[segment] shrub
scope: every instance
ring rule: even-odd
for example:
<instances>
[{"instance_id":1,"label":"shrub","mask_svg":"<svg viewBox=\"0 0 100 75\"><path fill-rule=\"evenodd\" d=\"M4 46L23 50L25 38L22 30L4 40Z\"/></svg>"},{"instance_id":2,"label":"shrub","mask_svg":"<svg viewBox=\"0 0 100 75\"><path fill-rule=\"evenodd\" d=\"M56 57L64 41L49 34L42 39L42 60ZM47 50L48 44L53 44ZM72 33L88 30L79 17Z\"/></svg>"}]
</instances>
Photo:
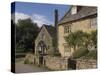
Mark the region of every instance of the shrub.
<instances>
[{"instance_id":1,"label":"shrub","mask_svg":"<svg viewBox=\"0 0 100 75\"><path fill-rule=\"evenodd\" d=\"M27 60L26 58L24 61L24 64L28 64L29 62L28 58Z\"/></svg>"},{"instance_id":2,"label":"shrub","mask_svg":"<svg viewBox=\"0 0 100 75\"><path fill-rule=\"evenodd\" d=\"M85 57L87 59L97 59L97 50L93 50L89 52Z\"/></svg>"},{"instance_id":3,"label":"shrub","mask_svg":"<svg viewBox=\"0 0 100 75\"><path fill-rule=\"evenodd\" d=\"M77 59L75 58L79 58L83 56L84 56L89 52L87 48L81 48L77 50L73 53L73 54L72 58Z\"/></svg>"},{"instance_id":4,"label":"shrub","mask_svg":"<svg viewBox=\"0 0 100 75\"><path fill-rule=\"evenodd\" d=\"M32 64L31 60L30 62L29 60L30 59L25 59L24 64Z\"/></svg>"}]
</instances>

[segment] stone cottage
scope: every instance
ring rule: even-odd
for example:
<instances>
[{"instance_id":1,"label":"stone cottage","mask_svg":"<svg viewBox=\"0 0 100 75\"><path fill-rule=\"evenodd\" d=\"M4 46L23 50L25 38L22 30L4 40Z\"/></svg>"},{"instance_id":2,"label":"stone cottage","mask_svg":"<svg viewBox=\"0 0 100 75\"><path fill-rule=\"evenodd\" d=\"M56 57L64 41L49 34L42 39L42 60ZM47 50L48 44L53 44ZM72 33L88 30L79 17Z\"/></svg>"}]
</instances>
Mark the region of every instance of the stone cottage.
<instances>
[{"instance_id":1,"label":"stone cottage","mask_svg":"<svg viewBox=\"0 0 100 75\"><path fill-rule=\"evenodd\" d=\"M67 36L70 32L74 32L80 30L84 31L85 32L90 32L97 29L97 8L96 7L82 6L72 6L66 14L65 12L65 14L62 18L58 23L58 46L59 52L60 52L62 57L67 57L71 56L71 55L73 52L73 50L68 47L67 43L64 38L64 36Z\"/></svg>"},{"instance_id":2,"label":"stone cottage","mask_svg":"<svg viewBox=\"0 0 100 75\"><path fill-rule=\"evenodd\" d=\"M71 32L75 32L79 30L83 30L81 31L86 32L91 33L89 32L93 31L97 29L97 9L96 7L82 6L71 6L68 12L58 21L58 12L59 11L55 10L54 19L55 17L54 26L48 25L44 25L42 26L40 31L35 41L35 52L34 59L33 61L39 65L43 65L49 68L57 70L73 68L71 69L77 69L78 66L78 70L79 69L83 68L82 63L83 63L87 64L83 69L88 68L88 65L92 68L95 64L96 67L96 62L93 62L94 65L89 65L91 62L92 61L88 61L88 64L87 62L87 61L83 61L79 60L76 62L77 61L72 62L72 60L70 63L69 58L72 54L74 52L73 49L69 48L66 41L65 42L64 36L70 35L68 34ZM61 55L61 57L56 57L48 56L46 55L58 54L60 53ZM63 58L63 57L67 57L68 58Z\"/></svg>"}]
</instances>

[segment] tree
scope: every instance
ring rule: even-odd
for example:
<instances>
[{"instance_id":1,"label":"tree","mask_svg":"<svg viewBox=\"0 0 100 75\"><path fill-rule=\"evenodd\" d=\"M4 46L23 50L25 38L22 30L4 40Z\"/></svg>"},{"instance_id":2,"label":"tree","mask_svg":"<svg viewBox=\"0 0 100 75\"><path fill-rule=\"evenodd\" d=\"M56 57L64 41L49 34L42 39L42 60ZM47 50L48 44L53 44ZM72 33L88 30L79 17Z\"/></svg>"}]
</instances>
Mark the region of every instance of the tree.
<instances>
[{"instance_id":1,"label":"tree","mask_svg":"<svg viewBox=\"0 0 100 75\"><path fill-rule=\"evenodd\" d=\"M75 32L71 32L67 37L66 35L65 40L69 46L70 47L74 48L74 51L76 51L77 47L84 45L83 44L83 40L84 42L83 37L84 33L82 31L79 31Z\"/></svg>"},{"instance_id":2,"label":"tree","mask_svg":"<svg viewBox=\"0 0 100 75\"><path fill-rule=\"evenodd\" d=\"M93 31L91 33L91 41L95 48L97 48L97 30Z\"/></svg>"},{"instance_id":3,"label":"tree","mask_svg":"<svg viewBox=\"0 0 100 75\"><path fill-rule=\"evenodd\" d=\"M19 46L20 46L26 50L28 49L32 49L33 48L34 49L35 44L35 40L37 35L39 31L39 28L36 23L33 23L31 19L26 19L24 20L18 20L18 23L16 25L16 42L18 45Z\"/></svg>"},{"instance_id":4,"label":"tree","mask_svg":"<svg viewBox=\"0 0 100 75\"><path fill-rule=\"evenodd\" d=\"M69 46L70 47L74 49L74 52L72 56L74 58L80 57L88 53L89 51L89 47L93 47L97 48L97 31L93 31L90 33L88 33L80 31L75 31L77 32L71 32L67 37L66 35L65 40ZM96 57L96 53L94 56ZM89 54L90 56L92 55L90 54ZM91 52L91 51L90 50L90 52ZM93 52L94 52L94 51L93 50Z\"/></svg>"},{"instance_id":5,"label":"tree","mask_svg":"<svg viewBox=\"0 0 100 75\"><path fill-rule=\"evenodd\" d=\"M97 31L93 31L90 33L88 33L80 31L75 31L77 32L73 32L69 34L69 35L65 37L65 40L70 47L74 48L75 51L77 47L80 48L80 47L84 47L88 49L88 46L90 46L92 42L92 45L95 45L93 46L97 48Z\"/></svg>"},{"instance_id":6,"label":"tree","mask_svg":"<svg viewBox=\"0 0 100 75\"><path fill-rule=\"evenodd\" d=\"M91 41L90 37L91 37L90 33L84 32L83 38L84 42L83 40L83 46L88 49L89 44L90 46Z\"/></svg>"},{"instance_id":7,"label":"tree","mask_svg":"<svg viewBox=\"0 0 100 75\"><path fill-rule=\"evenodd\" d=\"M70 33L69 35L65 37L65 39L67 43L69 46L69 47L73 47L74 49L75 51L76 49L76 43L75 45L76 41L75 43L76 35L73 34L75 33Z\"/></svg>"}]
</instances>

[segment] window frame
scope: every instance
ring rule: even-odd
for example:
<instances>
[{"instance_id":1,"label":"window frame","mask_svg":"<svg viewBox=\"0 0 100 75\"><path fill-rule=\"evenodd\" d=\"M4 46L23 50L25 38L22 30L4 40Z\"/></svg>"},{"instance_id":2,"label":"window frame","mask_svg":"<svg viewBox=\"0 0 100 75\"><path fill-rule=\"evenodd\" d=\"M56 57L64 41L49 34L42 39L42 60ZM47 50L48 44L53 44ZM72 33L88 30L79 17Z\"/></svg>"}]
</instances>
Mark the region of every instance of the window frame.
<instances>
[{"instance_id":1,"label":"window frame","mask_svg":"<svg viewBox=\"0 0 100 75\"><path fill-rule=\"evenodd\" d=\"M64 34L69 33L67 34L71 33L71 25L73 24L66 24L68 25L64 25Z\"/></svg>"}]
</instances>

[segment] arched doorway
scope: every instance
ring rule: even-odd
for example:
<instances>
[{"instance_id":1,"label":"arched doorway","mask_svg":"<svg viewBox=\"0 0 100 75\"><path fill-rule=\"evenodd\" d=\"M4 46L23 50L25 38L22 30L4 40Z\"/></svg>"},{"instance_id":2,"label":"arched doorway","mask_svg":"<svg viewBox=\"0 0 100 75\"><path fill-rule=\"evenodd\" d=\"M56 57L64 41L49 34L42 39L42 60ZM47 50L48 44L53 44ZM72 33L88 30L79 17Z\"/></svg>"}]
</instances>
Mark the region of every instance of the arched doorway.
<instances>
[{"instance_id":1,"label":"arched doorway","mask_svg":"<svg viewBox=\"0 0 100 75\"><path fill-rule=\"evenodd\" d=\"M44 57L46 54L46 48L47 50L46 45L44 41L40 41L38 44L38 48L39 60L39 65L45 65L44 62L45 64L44 60L45 62Z\"/></svg>"}]
</instances>

